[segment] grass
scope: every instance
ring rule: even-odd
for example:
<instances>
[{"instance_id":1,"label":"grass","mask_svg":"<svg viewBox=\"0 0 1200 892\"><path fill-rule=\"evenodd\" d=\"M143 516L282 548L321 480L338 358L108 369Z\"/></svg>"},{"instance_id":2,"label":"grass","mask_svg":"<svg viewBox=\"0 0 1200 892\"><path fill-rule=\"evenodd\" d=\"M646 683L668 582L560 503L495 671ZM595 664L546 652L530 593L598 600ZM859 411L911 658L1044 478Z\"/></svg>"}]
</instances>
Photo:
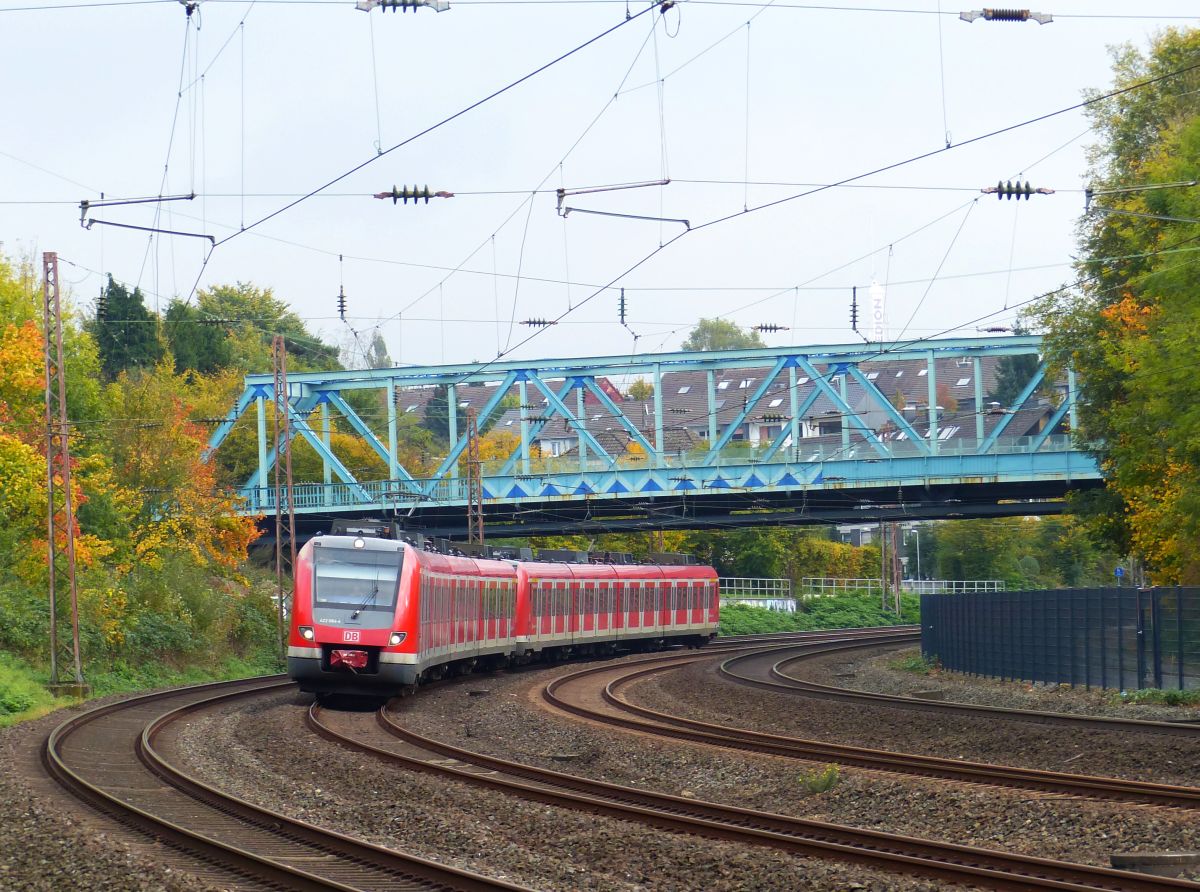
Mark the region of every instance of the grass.
<instances>
[{"instance_id":1,"label":"grass","mask_svg":"<svg viewBox=\"0 0 1200 892\"><path fill-rule=\"evenodd\" d=\"M11 654L0 652L0 728L17 722L39 717L70 703L71 701L53 697L45 687L46 678Z\"/></svg>"},{"instance_id":2,"label":"grass","mask_svg":"<svg viewBox=\"0 0 1200 892\"><path fill-rule=\"evenodd\" d=\"M92 688L92 697L277 673L282 671L281 663L265 652L250 659L234 656L227 656L208 665L169 666L162 664L145 664L135 667L121 663L108 667L85 667L85 680ZM72 705L77 700L52 696L46 688L49 679L47 671L0 650L0 727L39 718L57 709Z\"/></svg>"},{"instance_id":3,"label":"grass","mask_svg":"<svg viewBox=\"0 0 1200 892\"><path fill-rule=\"evenodd\" d=\"M923 655L918 651L907 653L895 659L888 661L887 666L893 670L922 675L930 675L938 673L941 669L940 662L936 657L930 658Z\"/></svg>"}]
</instances>

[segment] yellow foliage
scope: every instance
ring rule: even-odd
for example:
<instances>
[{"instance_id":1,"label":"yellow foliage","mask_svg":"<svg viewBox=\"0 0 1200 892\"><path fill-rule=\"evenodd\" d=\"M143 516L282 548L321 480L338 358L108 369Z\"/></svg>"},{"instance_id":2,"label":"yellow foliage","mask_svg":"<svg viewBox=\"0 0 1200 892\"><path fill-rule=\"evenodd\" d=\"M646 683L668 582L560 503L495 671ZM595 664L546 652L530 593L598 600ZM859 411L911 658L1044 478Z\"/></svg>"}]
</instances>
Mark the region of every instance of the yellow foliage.
<instances>
[{"instance_id":1,"label":"yellow foliage","mask_svg":"<svg viewBox=\"0 0 1200 892\"><path fill-rule=\"evenodd\" d=\"M11 428L24 442L33 443L40 437L44 408L43 394L44 372L43 337L32 321L19 326L8 324L0 336L0 423Z\"/></svg>"},{"instance_id":2,"label":"yellow foliage","mask_svg":"<svg viewBox=\"0 0 1200 892\"><path fill-rule=\"evenodd\" d=\"M479 440L480 461L505 460L520 446L520 436L510 431L491 430Z\"/></svg>"}]
</instances>

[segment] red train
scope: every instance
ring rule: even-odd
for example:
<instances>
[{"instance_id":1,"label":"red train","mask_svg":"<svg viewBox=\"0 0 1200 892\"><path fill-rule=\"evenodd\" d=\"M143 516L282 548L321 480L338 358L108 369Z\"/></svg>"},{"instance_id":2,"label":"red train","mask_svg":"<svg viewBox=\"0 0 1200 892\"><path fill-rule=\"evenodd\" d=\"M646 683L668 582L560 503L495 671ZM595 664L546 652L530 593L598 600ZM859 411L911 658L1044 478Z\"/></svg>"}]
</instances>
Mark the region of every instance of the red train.
<instances>
[{"instance_id":1,"label":"red train","mask_svg":"<svg viewBox=\"0 0 1200 892\"><path fill-rule=\"evenodd\" d=\"M716 634L718 607L717 574L711 567L692 565L577 563L442 554L396 539L353 534L317 536L304 545L297 558L288 651L288 673L306 691L321 693L397 693L426 679L517 662L629 650L654 650L673 642L700 647Z\"/></svg>"}]
</instances>

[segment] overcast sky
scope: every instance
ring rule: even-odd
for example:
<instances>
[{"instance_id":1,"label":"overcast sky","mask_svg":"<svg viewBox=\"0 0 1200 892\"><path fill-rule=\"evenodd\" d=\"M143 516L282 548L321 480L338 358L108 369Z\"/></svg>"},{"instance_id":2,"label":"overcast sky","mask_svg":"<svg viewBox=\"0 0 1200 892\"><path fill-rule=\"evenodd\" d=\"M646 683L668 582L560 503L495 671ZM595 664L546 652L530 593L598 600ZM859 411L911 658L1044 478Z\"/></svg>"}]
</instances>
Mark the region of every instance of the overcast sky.
<instances>
[{"instance_id":1,"label":"overcast sky","mask_svg":"<svg viewBox=\"0 0 1200 892\"><path fill-rule=\"evenodd\" d=\"M900 9L684 0L666 11L620 2L453 2L446 12L357 12L352 2L202 1L192 16L175 0L43 9L29 1L0 4L0 51L6 125L0 130L0 241L9 256L59 251L62 278L81 307L90 309L105 273L143 290L152 308L210 286L240 281L270 288L327 340L368 339L377 325L398 364L675 350L700 316L723 316L743 326L772 322L792 330L764 336L769 344L854 343L848 322L851 288L858 285L863 330L871 337L869 287L885 284L889 336L976 335L979 327L1012 322L1015 307L1070 280L1090 135L1078 110L967 145L959 143L1078 103L1084 90L1111 84L1109 46L1128 41L1142 48L1158 28L1195 25L1193 3L1049 0L1052 24L959 21L964 6L913 0ZM218 241L79 223L79 201L193 193L195 200L92 209L91 219L212 235ZM1017 176L1057 192L1017 203L979 194L979 188ZM669 185L566 196L564 206L665 220L557 212L556 190L669 180ZM386 151L614 27L584 49L409 144ZM374 192L425 184L456 195L414 207L373 199ZM930 152L933 156L805 197L814 186L850 178ZM303 195L364 164L325 191L254 225ZM557 326L531 330L522 320L563 316ZM617 322L620 286L626 287L628 328ZM348 323L336 318L336 296L344 284Z\"/></svg>"}]
</instances>

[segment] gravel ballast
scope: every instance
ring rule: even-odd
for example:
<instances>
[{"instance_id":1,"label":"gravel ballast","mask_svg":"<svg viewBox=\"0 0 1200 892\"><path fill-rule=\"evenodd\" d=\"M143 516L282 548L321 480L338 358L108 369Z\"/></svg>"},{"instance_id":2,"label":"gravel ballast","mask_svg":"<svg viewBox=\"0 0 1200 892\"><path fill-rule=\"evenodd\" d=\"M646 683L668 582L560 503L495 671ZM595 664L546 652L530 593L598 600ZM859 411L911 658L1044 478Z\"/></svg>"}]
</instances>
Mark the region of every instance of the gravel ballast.
<instances>
[{"instance_id":1,"label":"gravel ballast","mask_svg":"<svg viewBox=\"0 0 1200 892\"><path fill-rule=\"evenodd\" d=\"M61 710L44 718L0 730L0 757L6 767L0 778L0 890L19 892L63 892L67 890L115 890L122 892L213 892L222 888L181 869L179 860L164 857L163 847L128 832L79 803L45 775L39 756L41 743L50 732L76 710ZM105 700L88 703L88 708L98 705Z\"/></svg>"},{"instance_id":2,"label":"gravel ballast","mask_svg":"<svg viewBox=\"0 0 1200 892\"><path fill-rule=\"evenodd\" d=\"M277 698L256 708L234 707L190 725L173 745L186 755L191 770L206 776L219 772L226 790L256 803L391 847L540 890L829 890L838 889L911 890L942 889L945 885L821 859L795 857L772 850L660 832L637 825L545 805L388 766L372 757L347 751L305 732L300 724L304 708L292 698ZM495 714L504 726L494 725L477 710L451 717L436 713L439 702L420 693L411 703L414 711L431 714L436 725L453 724L465 734L464 716L480 734L497 735L519 747L534 742L540 730L512 722L504 711ZM473 704L494 698L472 697L462 685L445 687L453 701ZM512 695L519 700L518 718L529 715L524 692ZM526 674L504 679L526 687L534 676ZM557 749L545 757L563 770ZM467 686L478 690L478 679Z\"/></svg>"},{"instance_id":3,"label":"gravel ballast","mask_svg":"<svg viewBox=\"0 0 1200 892\"><path fill-rule=\"evenodd\" d=\"M541 890L918 890L951 888L943 884L832 861L654 831L399 769L317 738L303 726L304 698L286 693L204 714L181 729L173 744L191 771L259 804L390 847ZM615 783L838 823L1106 866L1109 853L1200 849L1200 829L1193 813L958 784L844 768L831 792L808 794L800 778L821 765L654 740L549 713L536 694L552 676L584 668L577 664L548 671L500 673L424 690L401 705L404 723L421 733L472 749ZM964 719L886 708L859 707L750 689L722 681L709 662L651 677L630 689L630 699L659 710L798 736L1067 771L1189 783L1200 774L1195 742L1186 738L1075 731L993 719ZM0 890L117 889L198 892L227 887L185 875L154 846L61 797L37 766L37 743L63 718L61 714L0 732L0 752L14 769L0 777L0 816L7 840L0 858ZM895 672L878 653L815 660L794 671L816 681L901 693L914 682L923 691L945 681ZM952 678L949 683L985 691L993 682ZM986 698L974 702L1019 706Z\"/></svg>"}]
</instances>

